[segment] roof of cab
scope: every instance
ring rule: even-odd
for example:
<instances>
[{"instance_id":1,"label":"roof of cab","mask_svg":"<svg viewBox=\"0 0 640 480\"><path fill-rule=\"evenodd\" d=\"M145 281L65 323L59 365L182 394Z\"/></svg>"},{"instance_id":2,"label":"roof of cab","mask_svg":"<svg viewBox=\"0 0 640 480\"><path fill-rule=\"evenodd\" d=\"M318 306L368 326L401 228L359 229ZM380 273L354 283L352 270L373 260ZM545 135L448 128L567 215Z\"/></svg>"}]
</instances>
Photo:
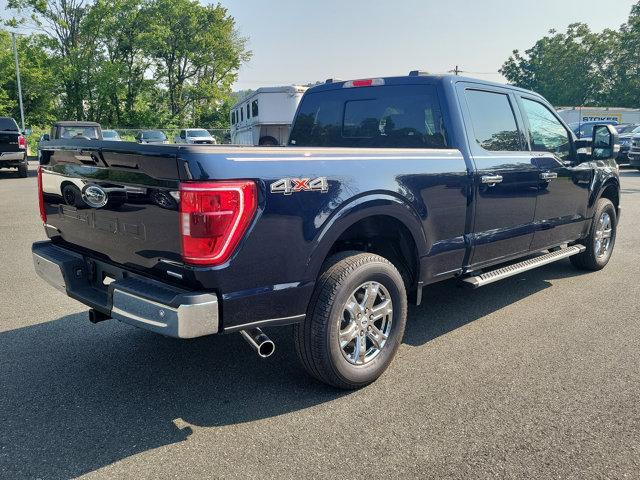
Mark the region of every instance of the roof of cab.
<instances>
[{"instance_id":1,"label":"roof of cab","mask_svg":"<svg viewBox=\"0 0 640 480\"><path fill-rule=\"evenodd\" d=\"M471 77L451 75L437 75L425 73L417 71L413 71L409 75L388 77L367 77L367 79L382 78L385 85L429 84L446 83L454 84L460 82L465 82L498 87L506 88L538 96L540 96L534 92L511 85L488 81ZM324 83L310 88L307 93L332 90L341 88L350 80L336 80L330 79Z\"/></svg>"},{"instance_id":2,"label":"roof of cab","mask_svg":"<svg viewBox=\"0 0 640 480\"><path fill-rule=\"evenodd\" d=\"M87 126L100 127L100 124L96 122L84 121L58 121L54 123L54 126L67 126L65 127L74 126Z\"/></svg>"}]
</instances>

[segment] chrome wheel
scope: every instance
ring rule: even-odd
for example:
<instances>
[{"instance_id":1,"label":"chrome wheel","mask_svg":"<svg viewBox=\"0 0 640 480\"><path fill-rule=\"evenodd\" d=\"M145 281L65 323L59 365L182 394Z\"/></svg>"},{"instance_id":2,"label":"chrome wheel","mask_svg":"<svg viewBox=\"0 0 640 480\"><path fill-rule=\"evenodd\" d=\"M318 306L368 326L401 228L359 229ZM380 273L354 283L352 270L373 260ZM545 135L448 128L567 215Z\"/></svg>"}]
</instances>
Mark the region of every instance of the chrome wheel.
<instances>
[{"instance_id":1,"label":"chrome wheel","mask_svg":"<svg viewBox=\"0 0 640 480\"><path fill-rule=\"evenodd\" d=\"M594 238L594 249L597 257L600 258L604 257L609 253L613 233L611 216L607 212L603 212L598 221Z\"/></svg>"},{"instance_id":2,"label":"chrome wheel","mask_svg":"<svg viewBox=\"0 0 640 480\"><path fill-rule=\"evenodd\" d=\"M393 304L389 293L383 285L374 281L363 283L353 291L344 306L341 318L339 318L339 343L343 355L348 362L355 365L363 365L373 360L381 351L384 347L390 334L393 314Z\"/></svg>"}]
</instances>

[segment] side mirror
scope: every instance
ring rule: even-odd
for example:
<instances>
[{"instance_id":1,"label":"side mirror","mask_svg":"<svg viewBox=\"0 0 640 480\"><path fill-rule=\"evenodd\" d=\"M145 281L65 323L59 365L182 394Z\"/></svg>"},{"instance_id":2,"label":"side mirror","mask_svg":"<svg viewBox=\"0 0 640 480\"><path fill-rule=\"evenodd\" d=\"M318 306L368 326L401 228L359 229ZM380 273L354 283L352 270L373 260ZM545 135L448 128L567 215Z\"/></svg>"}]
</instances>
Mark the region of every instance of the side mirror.
<instances>
[{"instance_id":1,"label":"side mirror","mask_svg":"<svg viewBox=\"0 0 640 480\"><path fill-rule=\"evenodd\" d=\"M50 141L50 134L44 134L42 135L40 140L43 141Z\"/></svg>"},{"instance_id":2,"label":"side mirror","mask_svg":"<svg viewBox=\"0 0 640 480\"><path fill-rule=\"evenodd\" d=\"M592 160L608 160L616 157L620 149L618 132L613 125L597 125L593 127L592 148L592 152L591 156Z\"/></svg>"}]
</instances>

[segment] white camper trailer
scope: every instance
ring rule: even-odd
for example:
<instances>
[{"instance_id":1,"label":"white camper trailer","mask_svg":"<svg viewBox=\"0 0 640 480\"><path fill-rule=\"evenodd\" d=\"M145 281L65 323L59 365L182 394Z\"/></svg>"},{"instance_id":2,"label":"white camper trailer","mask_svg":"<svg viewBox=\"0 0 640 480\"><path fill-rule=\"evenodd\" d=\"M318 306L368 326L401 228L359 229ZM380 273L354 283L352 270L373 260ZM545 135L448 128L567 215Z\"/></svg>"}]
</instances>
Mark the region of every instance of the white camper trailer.
<instances>
[{"instance_id":1,"label":"white camper trailer","mask_svg":"<svg viewBox=\"0 0 640 480\"><path fill-rule=\"evenodd\" d=\"M288 139L289 132L298 104L307 88L300 86L287 86L283 87L264 87L259 89L233 106L230 113L231 133L231 143L246 145L285 145Z\"/></svg>"}]
</instances>

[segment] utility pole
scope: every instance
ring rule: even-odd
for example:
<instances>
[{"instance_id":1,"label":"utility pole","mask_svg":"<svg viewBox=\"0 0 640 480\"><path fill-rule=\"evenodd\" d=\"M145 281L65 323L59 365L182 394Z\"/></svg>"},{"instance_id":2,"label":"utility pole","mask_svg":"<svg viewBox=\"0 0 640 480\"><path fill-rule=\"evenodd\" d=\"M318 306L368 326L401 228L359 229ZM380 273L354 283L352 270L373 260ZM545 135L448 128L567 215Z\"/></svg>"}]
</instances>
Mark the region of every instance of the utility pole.
<instances>
[{"instance_id":1,"label":"utility pole","mask_svg":"<svg viewBox=\"0 0 640 480\"><path fill-rule=\"evenodd\" d=\"M22 132L26 131L25 130L24 112L23 105L21 85L21 80L20 76L19 63L16 42L16 33L11 31L13 51L14 53L16 71L17 83L21 121Z\"/></svg>"},{"instance_id":2,"label":"utility pole","mask_svg":"<svg viewBox=\"0 0 640 480\"><path fill-rule=\"evenodd\" d=\"M447 72L451 73L455 73L453 74L457 76L461 73L463 73L463 72L459 67L457 64L454 69Z\"/></svg>"}]
</instances>

